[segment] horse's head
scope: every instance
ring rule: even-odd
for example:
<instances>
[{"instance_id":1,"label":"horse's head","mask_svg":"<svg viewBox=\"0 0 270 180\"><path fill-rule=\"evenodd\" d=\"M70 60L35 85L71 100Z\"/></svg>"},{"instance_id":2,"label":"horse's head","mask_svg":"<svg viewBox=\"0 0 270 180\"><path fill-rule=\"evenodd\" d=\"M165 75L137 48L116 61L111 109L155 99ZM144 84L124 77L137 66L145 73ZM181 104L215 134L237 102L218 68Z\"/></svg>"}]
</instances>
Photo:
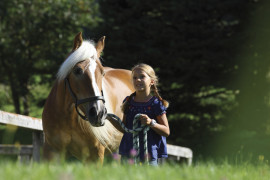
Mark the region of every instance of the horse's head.
<instances>
[{"instance_id":1,"label":"horse's head","mask_svg":"<svg viewBox=\"0 0 270 180\"><path fill-rule=\"evenodd\" d=\"M71 53L62 65L58 73L58 80L65 80L66 89L73 100L73 102L78 113L83 119L88 120L94 127L103 126L107 115L107 112L104 104L105 102L102 92L102 79L104 75L104 70L99 60L100 54L104 47L105 41L104 43L105 37L103 37L98 41L96 45L90 41L83 41L81 33L80 33L75 37L74 42L73 49Z\"/></svg>"}]
</instances>

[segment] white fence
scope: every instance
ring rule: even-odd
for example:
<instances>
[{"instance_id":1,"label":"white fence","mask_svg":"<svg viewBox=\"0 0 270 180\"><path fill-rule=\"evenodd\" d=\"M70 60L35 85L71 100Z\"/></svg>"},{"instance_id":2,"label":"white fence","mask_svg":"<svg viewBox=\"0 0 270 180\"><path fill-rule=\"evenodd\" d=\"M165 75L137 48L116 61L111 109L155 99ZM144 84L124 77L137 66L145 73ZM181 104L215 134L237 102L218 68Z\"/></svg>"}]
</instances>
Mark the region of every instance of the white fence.
<instances>
[{"instance_id":1,"label":"white fence","mask_svg":"<svg viewBox=\"0 0 270 180\"><path fill-rule=\"evenodd\" d=\"M40 150L43 144L43 133L42 120L40 119L27 116L10 113L2 111L0 111L0 124L7 124L25 128L32 129L33 131L33 144L31 145L0 145L0 154L15 154L19 156L22 160L26 159L30 159L30 157L32 157L34 161L40 161ZM179 161L181 157L187 159L188 164L191 165L193 156L192 150L188 148L167 144L167 147L168 155L174 157Z\"/></svg>"},{"instance_id":2,"label":"white fence","mask_svg":"<svg viewBox=\"0 0 270 180\"><path fill-rule=\"evenodd\" d=\"M43 144L43 135L42 120L37 118L34 118L26 116L0 111L0 124L11 125L12 125L33 130L32 134L33 144L31 145L0 145L0 154L11 155L18 155L18 158L23 161L27 161L28 160L32 157L34 161L40 162L40 151Z\"/></svg>"}]
</instances>

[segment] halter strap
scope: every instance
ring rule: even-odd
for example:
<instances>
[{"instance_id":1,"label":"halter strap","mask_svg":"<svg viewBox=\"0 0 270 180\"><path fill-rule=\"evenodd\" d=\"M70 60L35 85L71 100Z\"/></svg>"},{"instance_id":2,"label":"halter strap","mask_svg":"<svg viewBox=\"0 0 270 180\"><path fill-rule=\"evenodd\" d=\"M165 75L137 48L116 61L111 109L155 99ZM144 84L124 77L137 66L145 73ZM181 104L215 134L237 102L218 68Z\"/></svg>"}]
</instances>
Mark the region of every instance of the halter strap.
<instances>
[{"instance_id":1,"label":"halter strap","mask_svg":"<svg viewBox=\"0 0 270 180\"><path fill-rule=\"evenodd\" d=\"M94 96L87 98L78 100L75 93L73 92L69 82L68 78L65 78L65 86L66 84L75 104L75 108L77 112L82 119L87 120L87 116L86 115L82 115L79 111L78 109L78 105L89 102L101 100L102 100L104 104L105 102L105 100L103 96ZM103 92L102 93L103 95Z\"/></svg>"}]
</instances>

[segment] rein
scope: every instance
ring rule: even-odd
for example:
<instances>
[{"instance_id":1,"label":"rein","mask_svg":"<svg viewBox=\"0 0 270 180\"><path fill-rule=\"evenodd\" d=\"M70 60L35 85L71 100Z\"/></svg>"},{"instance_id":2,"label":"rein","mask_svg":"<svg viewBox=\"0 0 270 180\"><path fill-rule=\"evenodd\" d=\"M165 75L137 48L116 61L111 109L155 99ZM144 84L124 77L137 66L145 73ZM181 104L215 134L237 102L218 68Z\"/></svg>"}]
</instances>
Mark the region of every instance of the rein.
<instances>
[{"instance_id":1,"label":"rein","mask_svg":"<svg viewBox=\"0 0 270 180\"><path fill-rule=\"evenodd\" d=\"M136 154L134 157L134 161L136 165L138 161L140 156L139 136L139 132L142 131L143 131L143 136L144 152L144 156L145 160L147 163L149 162L147 142L147 132L150 128L148 126L144 125L140 127L138 127L138 125L139 119L141 115L140 114L136 114L133 121L133 129L128 129L124 124L119 117L113 114L109 113L106 115L110 117L115 121L118 122L125 132L134 134L133 135L133 149L136 150Z\"/></svg>"},{"instance_id":2,"label":"rein","mask_svg":"<svg viewBox=\"0 0 270 180\"><path fill-rule=\"evenodd\" d=\"M103 96L93 96L88 98L82 99L80 99L78 100L74 92L73 92L69 82L68 78L65 78L65 85L67 85L69 91L72 97L75 104L75 108L77 112L82 119L87 120L87 116L85 114L85 116L80 113L78 109L78 105L83 104L89 102L101 100L102 100L104 104L105 102L105 100Z\"/></svg>"}]
</instances>

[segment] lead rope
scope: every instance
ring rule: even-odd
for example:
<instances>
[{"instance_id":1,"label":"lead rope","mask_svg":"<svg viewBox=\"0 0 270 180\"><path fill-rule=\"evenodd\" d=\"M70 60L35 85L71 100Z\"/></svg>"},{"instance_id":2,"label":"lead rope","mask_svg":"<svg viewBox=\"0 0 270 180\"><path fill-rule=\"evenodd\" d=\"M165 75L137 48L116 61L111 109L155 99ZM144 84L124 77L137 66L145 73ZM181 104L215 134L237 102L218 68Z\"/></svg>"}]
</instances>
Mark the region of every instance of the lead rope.
<instances>
[{"instance_id":1,"label":"lead rope","mask_svg":"<svg viewBox=\"0 0 270 180\"><path fill-rule=\"evenodd\" d=\"M133 129L128 129L124 124L119 117L113 114L109 113L106 115L109 116L114 120L117 122L118 122L125 132L134 134L133 135L133 149L136 150L136 154L134 157L134 163L137 164L139 160L140 155L139 138L139 132L142 131L143 131L143 138L144 150L144 154L145 162L149 163L148 155L147 138L147 132L150 128L148 126L144 125L140 127L138 127L139 117L140 119L141 114L136 114L133 121Z\"/></svg>"}]
</instances>

